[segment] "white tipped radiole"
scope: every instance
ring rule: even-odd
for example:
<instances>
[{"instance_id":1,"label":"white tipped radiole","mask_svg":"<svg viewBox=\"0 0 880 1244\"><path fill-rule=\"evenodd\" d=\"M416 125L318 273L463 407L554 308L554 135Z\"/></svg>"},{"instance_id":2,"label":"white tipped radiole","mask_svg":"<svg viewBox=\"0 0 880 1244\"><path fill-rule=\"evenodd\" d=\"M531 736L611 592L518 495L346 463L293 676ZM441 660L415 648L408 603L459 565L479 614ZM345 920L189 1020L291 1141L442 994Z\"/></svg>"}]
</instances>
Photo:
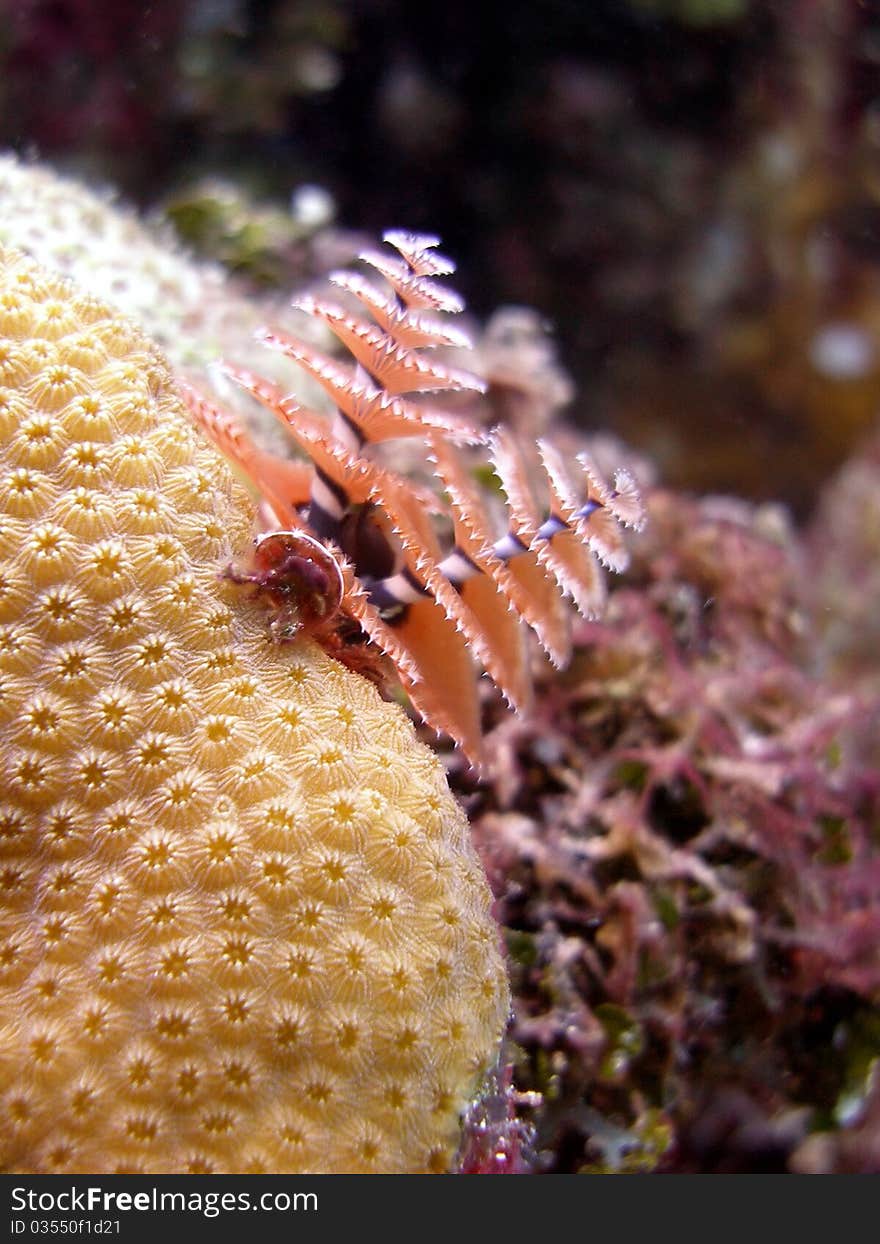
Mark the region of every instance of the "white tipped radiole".
<instances>
[{"instance_id":1,"label":"white tipped radiole","mask_svg":"<svg viewBox=\"0 0 880 1244\"><path fill-rule=\"evenodd\" d=\"M391 229L382 239L398 253L369 251L359 256L388 288L354 271L333 272L330 280L350 301L360 303L369 320L323 298L301 297L293 305L324 322L355 363L350 367L288 333L265 328L259 338L297 363L324 389L337 411L328 417L305 409L258 376L228 364L224 372L283 423L307 461L280 460L258 449L236 420L190 389L184 393L196 422L249 478L280 524L310 533L338 558L345 587L338 614L391 659L416 709L430 725L447 733L476 766L483 762L478 679L481 665L512 707L527 710L532 693L525 633L529 628L555 665L564 665L572 649L570 601L584 617L596 617L605 602L604 568L623 571L629 562L623 529L639 529L645 520L637 485L626 469L617 470L610 486L585 452L569 465L549 438L527 446L506 427L488 433L420 398L420 394L484 392L486 382L437 358L438 348L468 349L469 338L444 318L463 310L463 299L436 278L454 273L455 264L437 251L439 238ZM372 447L400 437L420 437L440 490L435 494L376 462ZM505 498L507 526L499 531L475 476L472 455L485 445ZM437 516L452 535L442 541Z\"/></svg>"}]
</instances>

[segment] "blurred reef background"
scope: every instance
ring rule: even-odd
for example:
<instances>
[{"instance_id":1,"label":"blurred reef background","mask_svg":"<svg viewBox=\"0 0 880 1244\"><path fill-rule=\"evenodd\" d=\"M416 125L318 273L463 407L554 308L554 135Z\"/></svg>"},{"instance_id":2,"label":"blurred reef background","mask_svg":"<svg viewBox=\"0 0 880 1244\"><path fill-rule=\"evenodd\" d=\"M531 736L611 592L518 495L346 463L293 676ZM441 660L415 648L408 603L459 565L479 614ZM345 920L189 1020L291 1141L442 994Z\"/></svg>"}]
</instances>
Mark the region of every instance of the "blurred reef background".
<instances>
[{"instance_id":1,"label":"blurred reef background","mask_svg":"<svg viewBox=\"0 0 880 1244\"><path fill-rule=\"evenodd\" d=\"M877 102L880 8L857 0L619 0L408 4L397 0L121 0L109 7L82 0L4 0L0 5L0 142L117 188L143 206L165 205L190 241L261 282L291 283L300 255L286 215L292 193L307 185L326 191L339 223L374 234L396 223L437 232L460 263L462 292L480 316L507 302L535 306L553 323L579 395L569 414L580 424L617 430L650 454L671 484L786 500L805 514L823 480L871 423L880 371L876 334L880 305L880 113Z\"/></svg>"},{"instance_id":2,"label":"blurred reef background","mask_svg":"<svg viewBox=\"0 0 880 1244\"><path fill-rule=\"evenodd\" d=\"M353 255L362 241L395 226L440 233L477 326L480 361L492 379L488 417L511 417L530 436L550 427L562 446L622 444L647 493L650 521L601 621L581 624L574 664L560 676L544 670L535 720L509 720L486 698L496 762L492 782L477 784L449 757L450 780L468 809L505 929L517 1004L509 1048L514 1077L494 1121L532 1171L880 1171L880 5L868 0L558 0L463 3L459 0L116 0L0 0L0 147L120 196L146 216L150 246L93 215L92 238L113 238L121 287L126 285L124 253L146 265L123 293L179 367L195 368L246 340L261 312ZM0 237L78 273L71 248L89 254L89 230L62 239L49 205L74 193L20 188L21 162L0 165Z\"/></svg>"}]
</instances>

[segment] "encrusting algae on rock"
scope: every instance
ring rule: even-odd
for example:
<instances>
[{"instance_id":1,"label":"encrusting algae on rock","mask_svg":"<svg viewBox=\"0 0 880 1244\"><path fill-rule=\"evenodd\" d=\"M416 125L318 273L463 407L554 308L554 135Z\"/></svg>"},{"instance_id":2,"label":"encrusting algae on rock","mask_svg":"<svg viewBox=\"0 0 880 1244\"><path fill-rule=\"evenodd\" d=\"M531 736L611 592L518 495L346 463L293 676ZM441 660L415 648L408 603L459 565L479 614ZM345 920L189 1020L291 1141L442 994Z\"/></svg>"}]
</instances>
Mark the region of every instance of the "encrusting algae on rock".
<instances>
[{"instance_id":1,"label":"encrusting algae on rock","mask_svg":"<svg viewBox=\"0 0 880 1244\"><path fill-rule=\"evenodd\" d=\"M280 646L268 639L264 616L218 577L218 567L249 540L252 513L223 461L189 426L160 355L133 325L18 254L0 250L0 1165L7 1171L396 1171L449 1170L459 1142L459 1115L495 1059L508 1008L508 990L486 881L438 759L418 742L402 711L307 641Z\"/></svg>"}]
</instances>

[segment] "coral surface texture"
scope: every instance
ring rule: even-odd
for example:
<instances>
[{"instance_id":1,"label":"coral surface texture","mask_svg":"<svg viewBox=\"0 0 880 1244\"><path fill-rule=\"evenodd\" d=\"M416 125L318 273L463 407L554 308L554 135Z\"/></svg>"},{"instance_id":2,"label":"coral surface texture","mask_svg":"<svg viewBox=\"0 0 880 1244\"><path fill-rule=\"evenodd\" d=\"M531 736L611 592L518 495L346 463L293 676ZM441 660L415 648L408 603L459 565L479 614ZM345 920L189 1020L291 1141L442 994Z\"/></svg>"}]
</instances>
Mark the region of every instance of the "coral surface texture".
<instances>
[{"instance_id":1,"label":"coral surface texture","mask_svg":"<svg viewBox=\"0 0 880 1244\"><path fill-rule=\"evenodd\" d=\"M438 759L418 742L402 710L381 700L374 687L308 643L273 643L258 605L244 601L217 573L250 536L249 504L219 457L189 427L161 356L133 325L16 253L0 251L0 1136L0 1168L21 1171L441 1171L451 1168L459 1141L460 1115L494 1061L509 1003L488 886Z\"/></svg>"}]
</instances>

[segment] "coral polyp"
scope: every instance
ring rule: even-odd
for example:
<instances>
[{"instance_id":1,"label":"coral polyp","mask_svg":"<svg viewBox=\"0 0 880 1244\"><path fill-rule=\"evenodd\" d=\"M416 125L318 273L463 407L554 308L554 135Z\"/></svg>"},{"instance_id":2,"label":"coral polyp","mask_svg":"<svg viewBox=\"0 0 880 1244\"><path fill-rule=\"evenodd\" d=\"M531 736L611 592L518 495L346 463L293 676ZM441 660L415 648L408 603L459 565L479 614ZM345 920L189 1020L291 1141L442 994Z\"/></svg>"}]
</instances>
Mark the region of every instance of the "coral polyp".
<instances>
[{"instance_id":1,"label":"coral polyp","mask_svg":"<svg viewBox=\"0 0 880 1244\"><path fill-rule=\"evenodd\" d=\"M509 996L486 881L438 759L418 742L403 712L303 636L281 646L267 641L264 615L217 572L248 549L254 511L219 455L192 430L161 356L129 322L13 252L0 254L0 1167L25 1172L443 1171L450 1167L459 1143L460 1115L496 1059Z\"/></svg>"}]
</instances>

